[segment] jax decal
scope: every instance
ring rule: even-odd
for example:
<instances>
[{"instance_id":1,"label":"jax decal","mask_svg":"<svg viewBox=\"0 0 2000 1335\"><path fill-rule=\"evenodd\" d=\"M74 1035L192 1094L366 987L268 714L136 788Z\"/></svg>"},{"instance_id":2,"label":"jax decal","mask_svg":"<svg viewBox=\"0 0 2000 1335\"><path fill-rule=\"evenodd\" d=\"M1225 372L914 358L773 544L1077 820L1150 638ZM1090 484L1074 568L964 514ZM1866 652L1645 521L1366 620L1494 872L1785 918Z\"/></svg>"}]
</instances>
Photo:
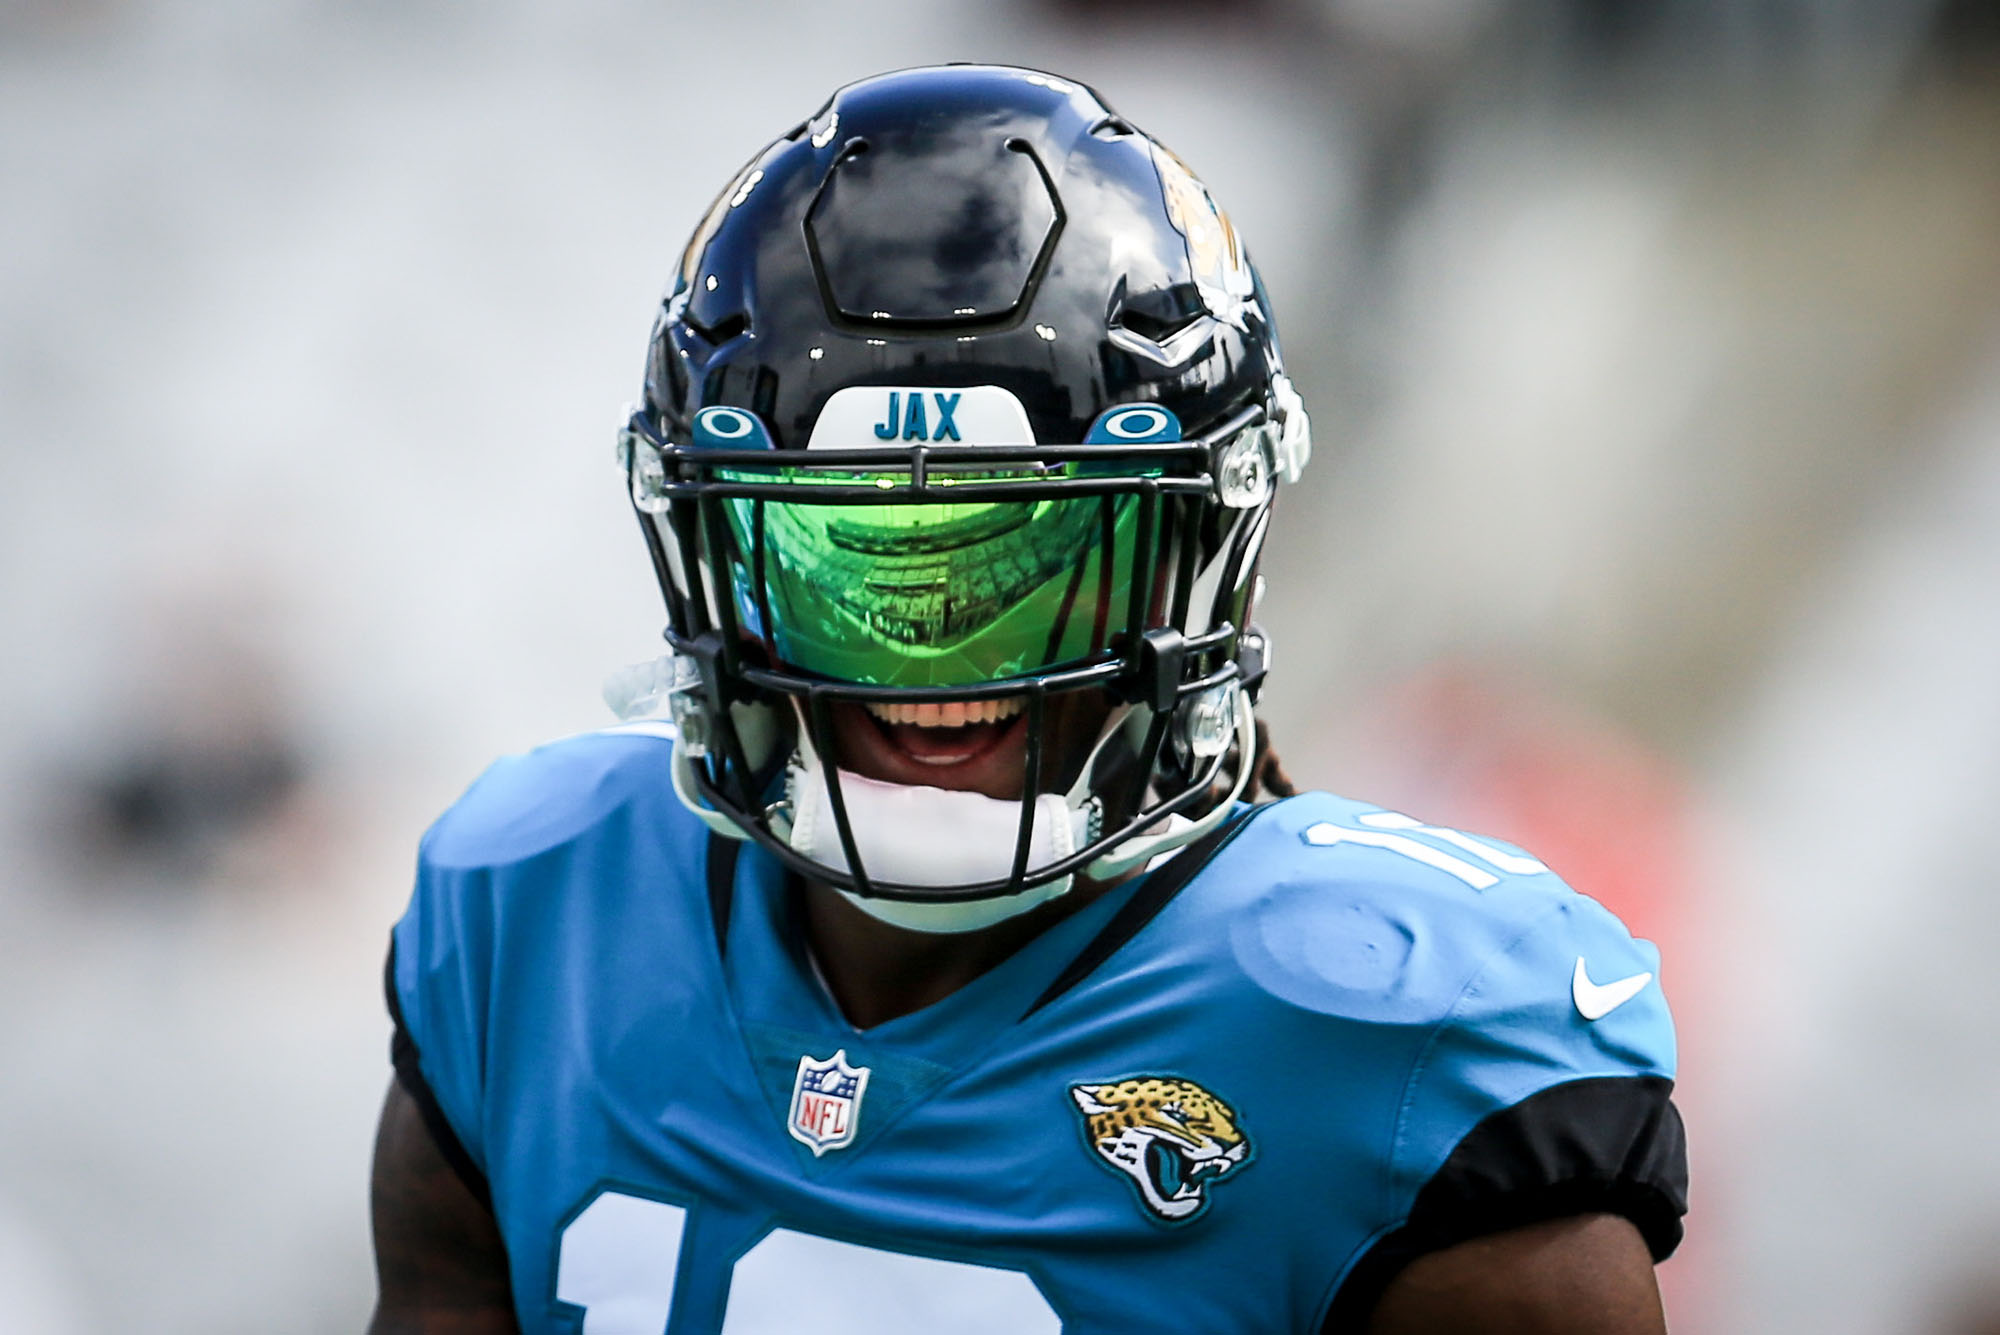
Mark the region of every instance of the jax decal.
<instances>
[{"instance_id":1,"label":"jax decal","mask_svg":"<svg viewBox=\"0 0 2000 1335\"><path fill-rule=\"evenodd\" d=\"M955 420L955 414L964 392L890 391L887 395L888 401L884 420L875 424L873 430L876 437L885 440L897 438L930 442L962 439ZM927 419L926 399L935 405L936 422L934 428Z\"/></svg>"},{"instance_id":2,"label":"jax decal","mask_svg":"<svg viewBox=\"0 0 2000 1335\"><path fill-rule=\"evenodd\" d=\"M802 1055L797 1071L787 1125L790 1135L819 1156L853 1142L870 1069L849 1065L844 1048L825 1061Z\"/></svg>"},{"instance_id":3,"label":"jax decal","mask_svg":"<svg viewBox=\"0 0 2000 1335\"><path fill-rule=\"evenodd\" d=\"M833 392L819 412L808 441L808 449L878 449L908 445L993 446L1033 444L1036 439L1021 401L1007 389L989 385L935 386L883 385L847 385Z\"/></svg>"}]
</instances>

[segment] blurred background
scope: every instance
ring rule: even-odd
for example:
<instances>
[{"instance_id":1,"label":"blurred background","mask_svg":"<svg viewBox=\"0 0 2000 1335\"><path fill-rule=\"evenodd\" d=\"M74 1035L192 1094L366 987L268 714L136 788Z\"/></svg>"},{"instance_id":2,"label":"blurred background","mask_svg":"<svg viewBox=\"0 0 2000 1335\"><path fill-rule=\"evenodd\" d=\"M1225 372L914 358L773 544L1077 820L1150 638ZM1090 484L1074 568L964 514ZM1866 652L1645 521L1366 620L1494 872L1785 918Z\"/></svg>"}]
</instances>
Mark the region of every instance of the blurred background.
<instances>
[{"instance_id":1,"label":"blurred background","mask_svg":"<svg viewBox=\"0 0 2000 1335\"><path fill-rule=\"evenodd\" d=\"M1676 1332L1970 1335L2000 1330L2000 1041L1989 960L2000 935L1992 808L2000 798L2000 8L1967 0L1027 0L738 4L402 0L0 0L0 627L0 1285L7 1333L358 1331L372 1303L365 1187L374 1116L388 1075L378 967L424 825L496 754L609 722L597 688L610 669L654 655L661 612L612 464L612 429L637 388L649 320L686 232L737 165L851 77L963 57L1029 63L1084 80L1191 163L1233 213L1271 287L1319 444L1312 471L1282 502L1263 615L1278 648L1265 710L1296 778L1527 844L1666 948L1696 1172L1688 1246L1662 1270Z\"/></svg>"}]
</instances>

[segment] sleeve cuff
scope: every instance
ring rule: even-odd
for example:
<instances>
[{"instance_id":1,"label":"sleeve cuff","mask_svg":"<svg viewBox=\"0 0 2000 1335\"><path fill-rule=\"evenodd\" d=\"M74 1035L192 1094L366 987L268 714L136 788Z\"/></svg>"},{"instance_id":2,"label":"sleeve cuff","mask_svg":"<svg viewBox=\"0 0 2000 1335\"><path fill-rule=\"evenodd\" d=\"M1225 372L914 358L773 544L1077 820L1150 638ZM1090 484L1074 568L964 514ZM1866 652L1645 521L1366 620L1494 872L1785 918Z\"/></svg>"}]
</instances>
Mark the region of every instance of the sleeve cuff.
<instances>
[{"instance_id":1,"label":"sleeve cuff","mask_svg":"<svg viewBox=\"0 0 2000 1335\"><path fill-rule=\"evenodd\" d=\"M1402 1269L1418 1257L1478 1237L1557 1218L1596 1213L1620 1214L1637 1226L1656 1263L1672 1254L1681 1239L1687 1192L1685 1138L1681 1120L1670 1099L1672 1081L1655 1075L1579 1079L1554 1086L1487 1117L1468 1133L1417 1196L1405 1223L1377 1241L1350 1270L1333 1301L1321 1335L1361 1333L1383 1291Z\"/></svg>"},{"instance_id":2,"label":"sleeve cuff","mask_svg":"<svg viewBox=\"0 0 2000 1335\"><path fill-rule=\"evenodd\" d=\"M443 1157L480 1203L491 1209L490 1183L449 1122L421 1070L419 1049L405 1022L395 978L396 944L392 935L385 971L386 1004L394 1026L391 1042L391 1057L396 1081L414 1101L425 1124Z\"/></svg>"}]
</instances>

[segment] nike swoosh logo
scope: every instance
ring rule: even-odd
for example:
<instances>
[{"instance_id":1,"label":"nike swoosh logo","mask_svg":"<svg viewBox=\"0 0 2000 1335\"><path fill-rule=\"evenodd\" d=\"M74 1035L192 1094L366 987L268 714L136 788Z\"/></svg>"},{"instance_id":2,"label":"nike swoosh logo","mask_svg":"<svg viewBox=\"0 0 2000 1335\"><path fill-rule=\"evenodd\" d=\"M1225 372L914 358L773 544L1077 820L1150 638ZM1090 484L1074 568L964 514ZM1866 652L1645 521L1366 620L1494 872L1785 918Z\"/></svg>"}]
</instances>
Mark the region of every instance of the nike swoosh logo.
<instances>
[{"instance_id":1,"label":"nike swoosh logo","mask_svg":"<svg viewBox=\"0 0 2000 1335\"><path fill-rule=\"evenodd\" d=\"M1602 985L1592 982L1587 973L1584 957L1579 956L1576 961L1572 984L1573 1000L1578 1011L1587 1021L1596 1021L1624 1004L1640 993L1654 979L1652 972L1645 972Z\"/></svg>"}]
</instances>

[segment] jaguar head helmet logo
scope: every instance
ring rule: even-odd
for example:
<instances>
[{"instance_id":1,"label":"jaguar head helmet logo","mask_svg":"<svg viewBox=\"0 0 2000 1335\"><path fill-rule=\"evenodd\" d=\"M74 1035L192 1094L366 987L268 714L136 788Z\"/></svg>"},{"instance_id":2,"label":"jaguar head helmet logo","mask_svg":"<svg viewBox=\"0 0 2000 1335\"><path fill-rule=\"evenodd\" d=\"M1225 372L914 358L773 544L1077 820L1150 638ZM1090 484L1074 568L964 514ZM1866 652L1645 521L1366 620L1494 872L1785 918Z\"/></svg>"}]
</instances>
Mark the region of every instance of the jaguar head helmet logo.
<instances>
[{"instance_id":1,"label":"jaguar head helmet logo","mask_svg":"<svg viewBox=\"0 0 2000 1335\"><path fill-rule=\"evenodd\" d=\"M1175 1223L1193 1219L1207 1208L1209 1187L1241 1169L1252 1158L1252 1147L1229 1104L1191 1081L1175 1077L1144 1076L1106 1083L1079 1083L1069 1090L1084 1120L1087 1139L1103 1163L1131 1181L1145 1209L1158 1220Z\"/></svg>"}]
</instances>

